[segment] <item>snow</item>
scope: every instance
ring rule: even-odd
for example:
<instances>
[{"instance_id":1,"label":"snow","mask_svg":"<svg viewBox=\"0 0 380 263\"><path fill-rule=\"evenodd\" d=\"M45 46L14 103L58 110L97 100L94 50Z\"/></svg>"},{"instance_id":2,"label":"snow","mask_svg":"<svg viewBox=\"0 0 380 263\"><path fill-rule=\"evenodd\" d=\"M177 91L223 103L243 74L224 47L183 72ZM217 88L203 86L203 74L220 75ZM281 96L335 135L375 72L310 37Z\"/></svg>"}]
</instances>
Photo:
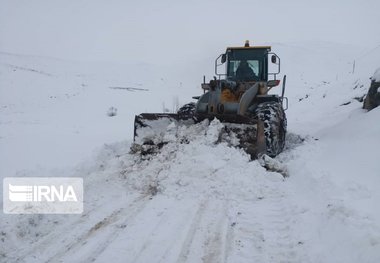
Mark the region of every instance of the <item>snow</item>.
<instances>
[{"instance_id":1,"label":"snow","mask_svg":"<svg viewBox=\"0 0 380 263\"><path fill-rule=\"evenodd\" d=\"M209 2L180 4L163 1L149 5L145 3L128 4L116 1L112 6L99 1L82 1L63 5L35 1L21 5L8 1L1 1L7 8L0 8L0 126L0 178L15 176L39 177L44 176L80 177L84 179L84 213L80 215L0 215L0 262L319 262L380 262L380 231L378 150L380 146L380 108L365 112L358 99L366 93L370 84L370 75L380 59L379 36L372 34L379 20L370 1L358 4L288 2L284 5L267 0L260 8L271 10L272 23L258 11L256 16L240 16L238 23L230 24L240 7L229 4L218 14L220 25L207 21L216 4ZM203 92L200 87L203 75L212 79L214 59L228 46L241 45L252 30L252 21L257 25L266 18L268 29L255 28L254 44L264 44L265 40L281 58L281 76L287 74L286 94L289 99L287 144L285 151L275 158L273 165L286 172L286 178L278 172L268 171L235 146L236 137L216 144L222 125L219 121L205 122L192 126L166 125L164 136L168 143L155 155L142 157L131 153L134 115L145 112L171 112ZM225 37L226 28L233 28L232 33ZM364 38L368 46L359 46ZM358 19L352 20L353 9ZM319 19L322 11L326 19ZM282 92L274 87L273 92Z\"/></svg>"},{"instance_id":2,"label":"snow","mask_svg":"<svg viewBox=\"0 0 380 263\"><path fill-rule=\"evenodd\" d=\"M169 143L155 156L142 158L129 152L133 130L133 116L149 107L133 101L145 100L147 95L159 99L148 111L159 111L163 103L171 104L163 94L173 94L178 88L167 88L158 78L144 79L138 86L140 90L130 91L108 87L136 85L138 76L118 74L119 65L110 64L84 67L67 61L6 54L1 54L2 88L2 101L1 140L2 176L75 176L85 178L85 210L83 215L2 215L1 220L3 244L1 252L5 261L37 262L44 261L80 261L149 262L154 261L221 262L338 262L377 262L380 258L380 215L376 209L380 196L376 187L380 182L376 165L378 157L380 126L377 121L380 113L377 109L367 113L361 110L361 104L353 98L364 94L369 83L368 76L361 77L342 72L338 79L330 72L326 72L315 66L321 73L303 80L307 72L296 72L292 65L286 63L289 73L288 94L291 104L287 112L289 131L286 150L276 158L284 167L290 177L284 178L280 173L267 171L256 161L250 161L247 154L225 142L216 144L222 126L219 121L205 122L193 126L169 125L164 136ZM283 60L292 55L290 44L277 45ZM110 118L106 114L110 107L118 108L118 114ZM182 137L188 138L189 143L180 143ZM178 100L185 102L185 93Z\"/></svg>"},{"instance_id":3,"label":"snow","mask_svg":"<svg viewBox=\"0 0 380 263\"><path fill-rule=\"evenodd\" d=\"M375 81L376 82L380 82L380 68L378 68L373 75L371 79Z\"/></svg>"}]
</instances>

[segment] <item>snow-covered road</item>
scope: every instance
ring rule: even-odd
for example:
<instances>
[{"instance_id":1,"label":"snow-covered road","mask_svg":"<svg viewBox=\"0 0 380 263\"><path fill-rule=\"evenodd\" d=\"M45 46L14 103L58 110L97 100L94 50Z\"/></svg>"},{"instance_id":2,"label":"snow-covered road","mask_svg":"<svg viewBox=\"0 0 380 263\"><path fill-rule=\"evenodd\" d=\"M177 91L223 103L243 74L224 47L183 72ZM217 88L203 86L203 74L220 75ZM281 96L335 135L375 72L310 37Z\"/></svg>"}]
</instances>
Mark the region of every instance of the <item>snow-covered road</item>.
<instances>
[{"instance_id":1,"label":"snow-covered road","mask_svg":"<svg viewBox=\"0 0 380 263\"><path fill-rule=\"evenodd\" d=\"M221 124L214 120L204 133L194 135L194 131L187 131L192 140L187 144L173 142L165 146L159 154L148 158L129 154L129 144L125 142L108 145L100 152L96 162L78 168L74 175L85 175L85 213L80 216L33 216L26 222L20 222L15 229L32 228L38 238L25 234L25 245L7 254L7 258L17 262L238 262L341 262L375 262L379 260L380 228L377 212L363 210L361 205L379 201L380 195L368 188L380 180L356 182L355 178L346 178L349 183L338 185L332 181L334 175L326 174L332 167L322 164L310 171L310 164L316 155L325 154L323 144L312 138L303 139L293 134L288 134L288 149L278 158L287 161L290 177L285 180L281 174L266 171L257 161L250 161L245 153L226 144L215 144L217 131L221 128ZM374 118L379 118L380 110L372 114Z\"/></svg>"},{"instance_id":2,"label":"snow-covered road","mask_svg":"<svg viewBox=\"0 0 380 263\"><path fill-rule=\"evenodd\" d=\"M94 166L86 178L86 210L84 214L68 221L60 219L55 223L57 227L22 251L15 253L14 260L24 262L78 262L102 262L110 260L116 262L248 262L254 260L260 262L305 262L305 258L302 254L302 240L296 234L296 219L299 212L287 200L288 193L285 180L280 174L267 172L256 162L250 162L248 156L241 151L223 144L215 145L215 129L222 127L217 123L210 127L206 136L200 135L195 136L190 144L181 144L173 143L166 146L160 154L147 160L142 160L139 156L127 154L128 144L124 143L109 146L103 154L102 163ZM37 227L46 227L45 223L52 224L47 217L41 217Z\"/></svg>"}]
</instances>

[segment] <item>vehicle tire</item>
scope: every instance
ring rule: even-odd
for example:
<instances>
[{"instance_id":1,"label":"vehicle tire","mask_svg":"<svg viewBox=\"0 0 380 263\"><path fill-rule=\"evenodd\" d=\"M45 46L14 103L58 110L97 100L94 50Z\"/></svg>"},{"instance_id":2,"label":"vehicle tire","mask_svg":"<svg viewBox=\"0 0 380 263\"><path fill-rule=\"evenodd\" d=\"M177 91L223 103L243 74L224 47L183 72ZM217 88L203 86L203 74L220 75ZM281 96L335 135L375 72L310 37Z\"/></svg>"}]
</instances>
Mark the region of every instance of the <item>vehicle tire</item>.
<instances>
[{"instance_id":1,"label":"vehicle tire","mask_svg":"<svg viewBox=\"0 0 380 263\"><path fill-rule=\"evenodd\" d=\"M286 116L281 104L281 103L272 101L259 104L255 111L255 116L263 122L264 126L264 131L266 143L266 151L268 156L273 157L281 153L284 148L285 144L286 129L287 123Z\"/></svg>"},{"instance_id":2,"label":"vehicle tire","mask_svg":"<svg viewBox=\"0 0 380 263\"><path fill-rule=\"evenodd\" d=\"M194 118L196 108L196 104L193 102L189 102L191 103L188 103L179 108L179 109L177 112L179 119L183 120L192 119Z\"/></svg>"}]
</instances>

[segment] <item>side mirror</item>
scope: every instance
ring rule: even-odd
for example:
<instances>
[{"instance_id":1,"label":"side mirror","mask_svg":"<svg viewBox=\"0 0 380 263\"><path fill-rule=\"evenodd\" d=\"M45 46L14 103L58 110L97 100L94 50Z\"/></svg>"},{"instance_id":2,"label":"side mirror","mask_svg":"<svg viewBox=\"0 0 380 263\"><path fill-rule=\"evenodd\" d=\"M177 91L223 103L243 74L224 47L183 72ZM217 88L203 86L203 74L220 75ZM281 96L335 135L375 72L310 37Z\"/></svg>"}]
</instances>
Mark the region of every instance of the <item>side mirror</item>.
<instances>
[{"instance_id":1,"label":"side mirror","mask_svg":"<svg viewBox=\"0 0 380 263\"><path fill-rule=\"evenodd\" d=\"M276 55L272 55L271 58L271 62L275 64L277 62L277 58Z\"/></svg>"},{"instance_id":2,"label":"side mirror","mask_svg":"<svg viewBox=\"0 0 380 263\"><path fill-rule=\"evenodd\" d=\"M221 58L221 62L222 64L226 62L226 54L223 54Z\"/></svg>"},{"instance_id":3,"label":"side mirror","mask_svg":"<svg viewBox=\"0 0 380 263\"><path fill-rule=\"evenodd\" d=\"M267 86L270 88L272 88L279 85L280 81L281 80L271 80L267 81Z\"/></svg>"}]
</instances>

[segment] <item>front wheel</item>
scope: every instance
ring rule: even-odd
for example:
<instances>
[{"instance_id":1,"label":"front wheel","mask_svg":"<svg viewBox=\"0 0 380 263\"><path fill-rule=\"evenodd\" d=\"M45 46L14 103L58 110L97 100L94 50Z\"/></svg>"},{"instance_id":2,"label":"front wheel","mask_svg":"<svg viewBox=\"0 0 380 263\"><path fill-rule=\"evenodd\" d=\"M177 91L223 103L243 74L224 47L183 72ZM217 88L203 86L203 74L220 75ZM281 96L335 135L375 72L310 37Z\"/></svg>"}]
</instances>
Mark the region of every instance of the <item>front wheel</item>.
<instances>
[{"instance_id":1,"label":"front wheel","mask_svg":"<svg viewBox=\"0 0 380 263\"><path fill-rule=\"evenodd\" d=\"M270 157L274 157L280 153L281 153L284 148L285 144L286 129L287 123L286 116L281 104L282 103L276 102L266 102L258 105L257 109L255 111L255 116L263 122L264 126L264 130L266 145L266 152Z\"/></svg>"}]
</instances>

